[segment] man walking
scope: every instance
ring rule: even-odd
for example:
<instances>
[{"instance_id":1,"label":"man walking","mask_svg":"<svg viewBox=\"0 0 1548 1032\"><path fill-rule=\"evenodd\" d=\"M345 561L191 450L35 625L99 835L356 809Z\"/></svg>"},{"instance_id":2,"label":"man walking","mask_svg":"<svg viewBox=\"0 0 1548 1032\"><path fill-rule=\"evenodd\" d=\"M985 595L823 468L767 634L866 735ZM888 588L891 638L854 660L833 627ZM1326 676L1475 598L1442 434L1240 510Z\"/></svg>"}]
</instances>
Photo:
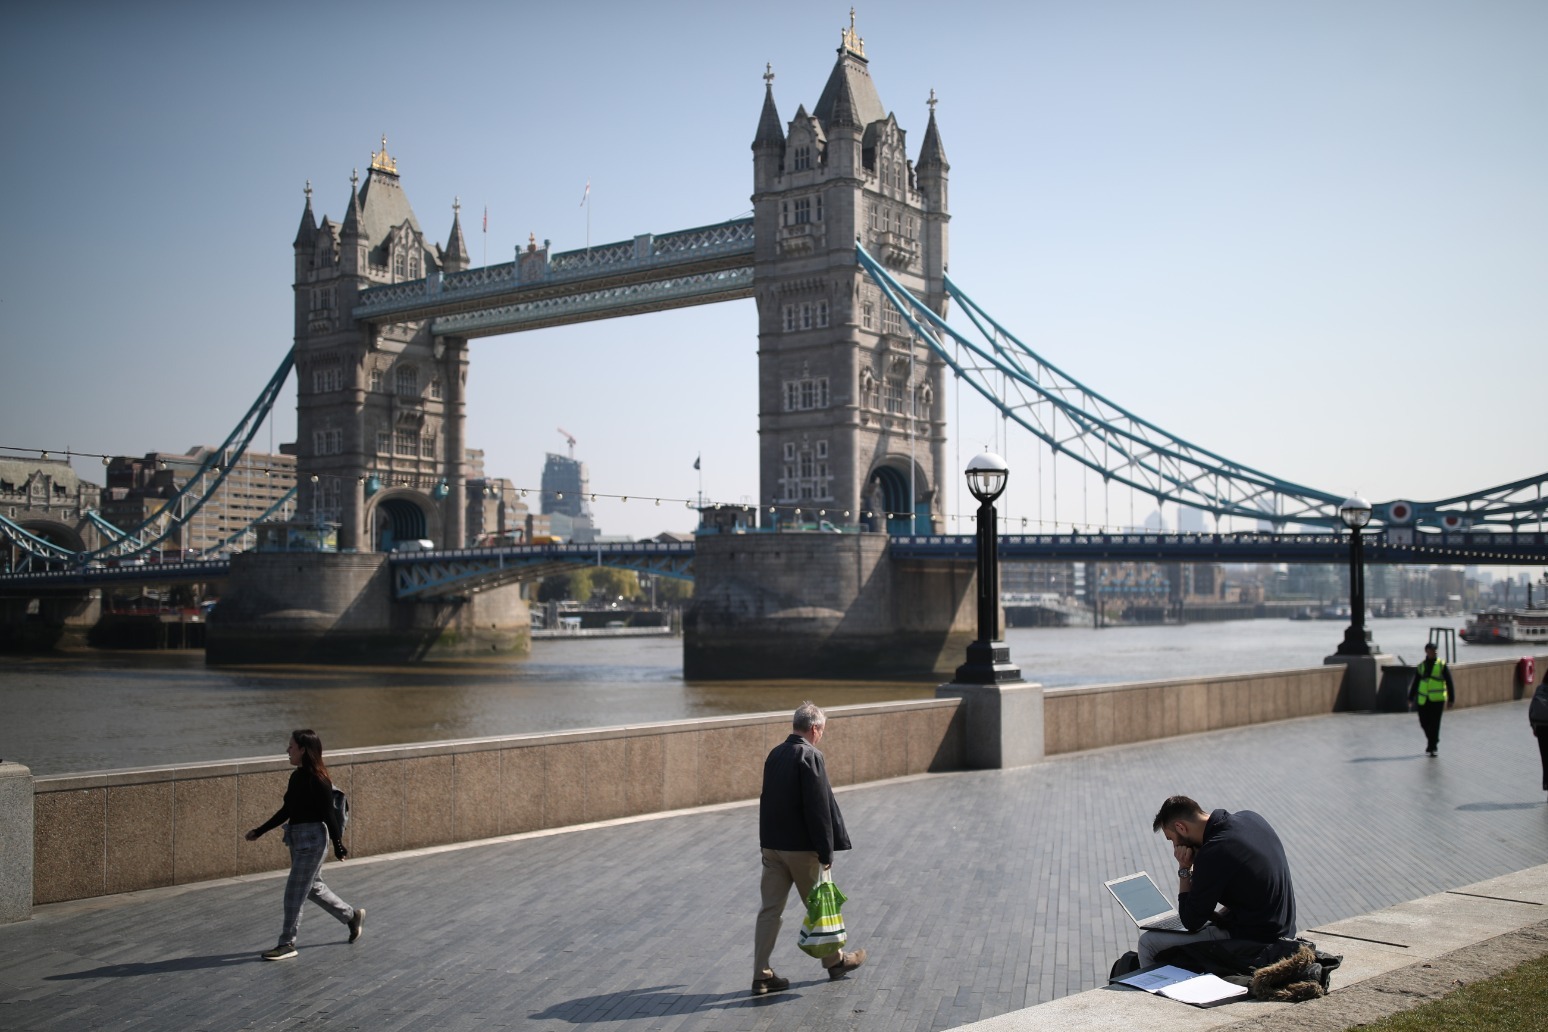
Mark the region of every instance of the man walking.
<instances>
[{"instance_id":1,"label":"man walking","mask_svg":"<svg viewBox=\"0 0 1548 1032\"><path fill-rule=\"evenodd\" d=\"M762 868L761 888L762 906L756 921L754 977L750 995L759 996L789 988L790 981L774 973L770 963L791 886L795 885L803 904L824 870L831 868L834 852L852 847L827 776L823 755L817 748L825 729L825 714L808 700L794 712L791 736L772 750L765 761L759 815ZM821 958L831 980L838 980L864 963L867 951L860 949Z\"/></svg>"},{"instance_id":2,"label":"man walking","mask_svg":"<svg viewBox=\"0 0 1548 1032\"><path fill-rule=\"evenodd\" d=\"M1445 661L1438 658L1436 642L1425 644L1425 658L1417 668L1408 693L1408 703L1416 705L1419 721L1427 739L1427 755L1433 758L1437 755L1439 732L1444 709L1454 705L1455 691L1451 673Z\"/></svg>"},{"instance_id":3,"label":"man walking","mask_svg":"<svg viewBox=\"0 0 1548 1032\"><path fill-rule=\"evenodd\" d=\"M1177 911L1185 932L1146 930L1138 938L1139 965L1155 964L1159 954L1173 947L1211 940L1244 940L1254 954L1260 946L1297 935L1295 897L1284 848L1277 834L1263 817L1247 809L1232 813L1220 808L1207 813L1192 798L1180 795L1167 798L1154 819L1153 830L1161 831L1172 846L1179 866Z\"/></svg>"}]
</instances>

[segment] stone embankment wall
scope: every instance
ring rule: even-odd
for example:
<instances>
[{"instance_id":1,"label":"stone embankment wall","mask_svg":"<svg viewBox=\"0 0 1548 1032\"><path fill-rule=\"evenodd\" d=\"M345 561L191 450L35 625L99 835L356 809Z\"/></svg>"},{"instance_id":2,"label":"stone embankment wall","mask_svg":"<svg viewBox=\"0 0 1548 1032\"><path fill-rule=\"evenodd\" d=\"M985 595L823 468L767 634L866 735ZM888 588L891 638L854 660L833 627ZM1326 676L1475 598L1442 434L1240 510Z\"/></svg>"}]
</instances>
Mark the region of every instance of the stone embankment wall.
<instances>
[{"instance_id":1,"label":"stone embankment wall","mask_svg":"<svg viewBox=\"0 0 1548 1032\"><path fill-rule=\"evenodd\" d=\"M350 795L353 814L346 840L354 856L363 856L757 797L764 755L789 733L789 715L778 713L546 734L336 751L327 756L336 782ZM32 903L38 904L278 869L289 863L278 831L250 844L241 834L266 820L279 806L290 767L278 758L17 779L32 782ZM1043 693L1045 753L1049 755L1335 711L1343 667L1329 666L1294 671L1048 690ZM960 699L940 699L832 708L823 747L832 781L839 786L920 773L964 769L969 750ZM1512 657L1453 666L1460 707L1522 698ZM1537 657L1539 679L1548 662L1545 655Z\"/></svg>"},{"instance_id":2,"label":"stone embankment wall","mask_svg":"<svg viewBox=\"0 0 1548 1032\"><path fill-rule=\"evenodd\" d=\"M352 814L345 842L356 857L757 797L760 790L763 758L790 733L790 714L780 713L548 734L333 751L326 756L333 779L350 797ZM256 759L172 767L35 778L33 903L38 904L285 868L289 861L278 829L250 844L242 833L266 821L280 805L291 767L285 759ZM823 747L832 783L841 785L961 768L962 738L957 699L833 707Z\"/></svg>"}]
</instances>

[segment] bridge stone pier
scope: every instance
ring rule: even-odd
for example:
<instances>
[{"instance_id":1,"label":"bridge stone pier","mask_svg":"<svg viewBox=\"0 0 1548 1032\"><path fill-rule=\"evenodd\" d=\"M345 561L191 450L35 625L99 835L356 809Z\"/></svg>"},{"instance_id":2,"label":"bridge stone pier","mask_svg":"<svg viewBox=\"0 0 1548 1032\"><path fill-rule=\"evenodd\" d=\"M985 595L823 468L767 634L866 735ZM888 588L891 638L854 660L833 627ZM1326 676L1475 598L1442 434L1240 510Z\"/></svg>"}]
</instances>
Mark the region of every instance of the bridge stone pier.
<instances>
[{"instance_id":1,"label":"bridge stone pier","mask_svg":"<svg viewBox=\"0 0 1548 1032\"><path fill-rule=\"evenodd\" d=\"M975 577L973 561L946 562L897 559L889 555L887 534L804 533L704 535L697 540L694 561L696 586L693 601L684 616L684 675L686 679L877 678L915 677L923 680L949 673L960 661L976 630Z\"/></svg>"},{"instance_id":2,"label":"bridge stone pier","mask_svg":"<svg viewBox=\"0 0 1548 1032\"><path fill-rule=\"evenodd\" d=\"M207 632L206 661L212 664L295 662L404 662L445 657L526 651L530 641L529 612L516 583L452 600L409 602L396 600L386 553L255 553L234 556L228 592L211 614Z\"/></svg>"}]
</instances>

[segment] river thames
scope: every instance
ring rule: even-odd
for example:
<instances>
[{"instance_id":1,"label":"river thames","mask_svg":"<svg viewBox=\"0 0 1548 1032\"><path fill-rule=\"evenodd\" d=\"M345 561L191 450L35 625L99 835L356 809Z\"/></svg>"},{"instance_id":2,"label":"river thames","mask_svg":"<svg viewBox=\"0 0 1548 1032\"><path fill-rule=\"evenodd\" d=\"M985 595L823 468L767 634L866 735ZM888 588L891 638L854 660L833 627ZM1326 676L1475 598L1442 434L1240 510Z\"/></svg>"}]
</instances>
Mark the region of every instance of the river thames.
<instances>
[{"instance_id":1,"label":"river thames","mask_svg":"<svg viewBox=\"0 0 1548 1032\"><path fill-rule=\"evenodd\" d=\"M516 734L791 709L808 697L826 707L933 696L934 684L785 682L691 683L682 679L681 640L672 637L537 641L529 658L435 663L409 667L320 666L207 668L202 652L69 652L38 656L7 656L0 672L0 756L46 774L151 766L281 754L290 728L314 727L329 749ZM1319 665L1342 639L1343 623L1266 619L1172 626L1010 629L1006 640L1026 679L1052 687L1287 669ZM1456 617L1371 621L1374 641L1384 650L1415 663L1431 626L1461 627ZM1497 648L1463 646L1458 661L1504 657Z\"/></svg>"}]
</instances>

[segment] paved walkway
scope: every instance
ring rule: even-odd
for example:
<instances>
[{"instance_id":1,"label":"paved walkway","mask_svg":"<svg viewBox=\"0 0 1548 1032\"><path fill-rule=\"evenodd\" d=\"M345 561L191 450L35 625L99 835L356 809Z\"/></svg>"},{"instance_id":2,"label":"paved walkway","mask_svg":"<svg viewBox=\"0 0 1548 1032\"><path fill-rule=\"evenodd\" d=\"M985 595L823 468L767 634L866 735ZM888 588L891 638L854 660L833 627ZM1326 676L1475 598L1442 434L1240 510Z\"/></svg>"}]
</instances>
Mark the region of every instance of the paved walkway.
<instances>
[{"instance_id":1,"label":"paved walkway","mask_svg":"<svg viewBox=\"0 0 1548 1032\"><path fill-rule=\"evenodd\" d=\"M1425 759L1417 721L1406 715L1333 715L1064 757L1025 770L928 776L842 791L839 798L857 848L834 866L854 940L871 950L871 963L844 982L830 983L793 945L799 910L792 899L775 965L794 982L787 993L749 1000L752 926L759 899L755 804L409 856L328 865L327 882L370 913L363 941L348 947L343 927L309 904L296 960L268 964L256 958L278 933L282 882L271 876L41 908L32 922L0 927L0 1027L8 1030L399 1029L567 1029L592 1022L623 1032L650 1030L940 1029L952 1027L1102 984L1112 958L1132 945L1133 929L1103 889L1102 880L1138 869L1169 873L1171 854L1149 823L1164 795L1186 791L1208 807L1255 808L1278 828L1290 854L1305 928L1545 862L1548 857L1548 822L1535 747L1521 702L1447 713L1439 759Z\"/></svg>"}]
</instances>

